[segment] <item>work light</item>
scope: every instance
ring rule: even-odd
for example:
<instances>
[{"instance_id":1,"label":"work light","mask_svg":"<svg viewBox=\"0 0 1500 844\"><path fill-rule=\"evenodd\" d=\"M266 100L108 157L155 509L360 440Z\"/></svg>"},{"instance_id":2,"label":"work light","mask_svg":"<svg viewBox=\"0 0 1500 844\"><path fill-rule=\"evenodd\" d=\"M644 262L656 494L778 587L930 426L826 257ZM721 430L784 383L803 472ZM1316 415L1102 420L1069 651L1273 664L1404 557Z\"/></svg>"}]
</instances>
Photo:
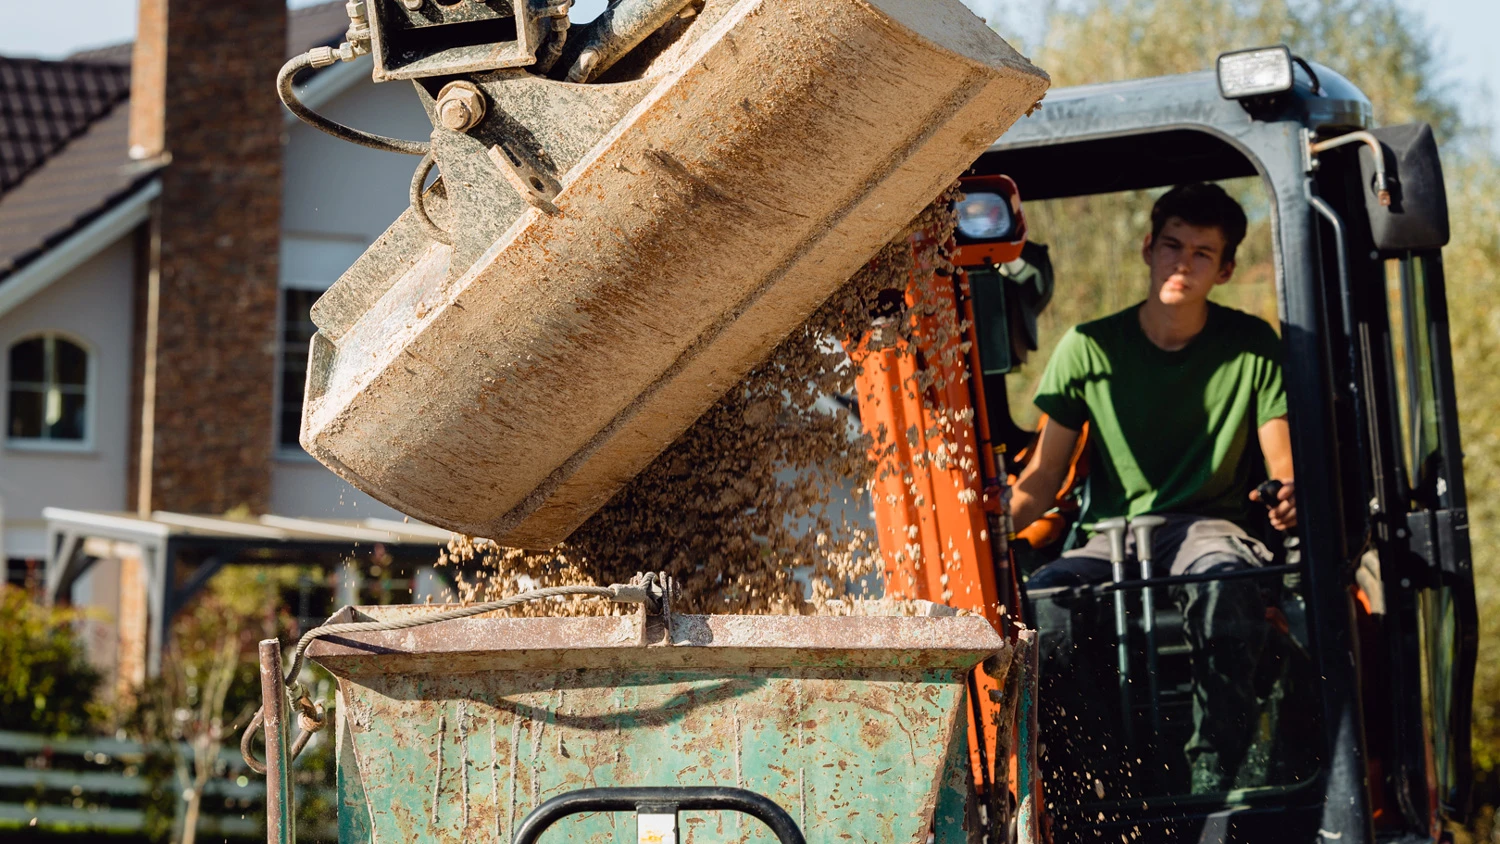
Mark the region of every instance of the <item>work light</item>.
<instances>
[{"instance_id":1,"label":"work light","mask_svg":"<svg viewBox=\"0 0 1500 844\"><path fill-rule=\"evenodd\" d=\"M993 240L1008 239L1015 224L1015 218L1011 211L1009 199L996 192L977 192L968 194L957 206L957 228L962 235L973 240Z\"/></svg>"},{"instance_id":2,"label":"work light","mask_svg":"<svg viewBox=\"0 0 1500 844\"><path fill-rule=\"evenodd\" d=\"M1291 90L1293 86L1293 56L1285 44L1272 47L1258 48L1221 54L1217 60L1217 75L1219 87L1223 97L1236 100L1278 94Z\"/></svg>"},{"instance_id":3,"label":"work light","mask_svg":"<svg viewBox=\"0 0 1500 844\"><path fill-rule=\"evenodd\" d=\"M953 205L956 218L955 240L958 248L953 257L954 264L961 267L978 266L987 267L1012 261L1018 257L1026 238L1026 223L1017 185L1009 176L997 175L965 176L960 180L961 198Z\"/></svg>"}]
</instances>

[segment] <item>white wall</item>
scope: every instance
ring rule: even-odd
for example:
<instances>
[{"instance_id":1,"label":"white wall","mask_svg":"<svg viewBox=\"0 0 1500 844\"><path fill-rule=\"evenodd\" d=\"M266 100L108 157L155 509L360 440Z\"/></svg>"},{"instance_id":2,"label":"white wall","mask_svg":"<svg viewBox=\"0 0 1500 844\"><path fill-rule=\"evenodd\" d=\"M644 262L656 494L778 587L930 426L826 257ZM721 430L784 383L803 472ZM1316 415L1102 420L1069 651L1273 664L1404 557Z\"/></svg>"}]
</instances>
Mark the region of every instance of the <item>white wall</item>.
<instances>
[{"instance_id":1,"label":"white wall","mask_svg":"<svg viewBox=\"0 0 1500 844\"><path fill-rule=\"evenodd\" d=\"M38 331L59 331L85 341L94 355L96 392L93 397L93 446L85 451L26 451L0 446L0 503L4 514L0 532L6 557L45 557L44 506L89 510L122 510L126 507L131 359L133 243L127 236L0 318L0 404L5 397L3 352L14 340ZM371 150L337 140L298 122L289 126L285 167L282 264L282 286L323 290L408 207L407 192L417 158ZM337 518L400 517L397 513L354 489L299 450L278 454L272 473L271 511L280 515ZM336 120L379 133L414 139L425 139L432 130L410 84L398 82L375 85L365 75L319 110ZM271 384L267 396L279 396L278 384Z\"/></svg>"},{"instance_id":2,"label":"white wall","mask_svg":"<svg viewBox=\"0 0 1500 844\"><path fill-rule=\"evenodd\" d=\"M285 170L283 229L288 233L345 235L359 238L367 246L408 206L408 189L418 158L411 156L373 150L334 138L297 121L290 127ZM319 108L320 113L347 125L384 135L422 141L433 132L410 82L373 83L363 75L340 95Z\"/></svg>"},{"instance_id":3,"label":"white wall","mask_svg":"<svg viewBox=\"0 0 1500 844\"><path fill-rule=\"evenodd\" d=\"M57 331L85 344L91 354L93 391L90 397L91 446L85 450L33 450L0 444L0 496L4 505L4 553L6 557L45 557L45 528L41 516L42 507L55 506L94 510L123 510L126 505L132 347L134 246L129 234L0 318L0 403L8 393L5 351L16 341L38 332Z\"/></svg>"},{"instance_id":4,"label":"white wall","mask_svg":"<svg viewBox=\"0 0 1500 844\"><path fill-rule=\"evenodd\" d=\"M408 206L408 188L418 158L367 149L336 139L299 122L289 129L285 176L281 286L314 291L326 289ZM271 507L279 515L356 519L373 517L398 518L400 514L358 491L297 449L280 451L273 469ZM366 75L318 110L336 121L380 134L416 140L426 139L433 131L410 83L401 82L375 84Z\"/></svg>"}]
</instances>

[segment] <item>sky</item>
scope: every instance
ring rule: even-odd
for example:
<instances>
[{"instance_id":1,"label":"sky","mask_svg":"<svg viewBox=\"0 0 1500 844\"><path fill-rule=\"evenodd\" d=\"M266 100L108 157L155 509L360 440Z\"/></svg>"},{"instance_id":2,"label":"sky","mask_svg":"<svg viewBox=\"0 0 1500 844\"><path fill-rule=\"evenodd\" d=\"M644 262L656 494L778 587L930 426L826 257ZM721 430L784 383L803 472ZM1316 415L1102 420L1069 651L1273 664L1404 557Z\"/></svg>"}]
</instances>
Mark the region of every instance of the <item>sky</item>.
<instances>
[{"instance_id":1,"label":"sky","mask_svg":"<svg viewBox=\"0 0 1500 844\"><path fill-rule=\"evenodd\" d=\"M1436 40L1435 54L1444 57L1449 67L1446 80L1467 107L1466 117L1473 121L1500 121L1500 51L1493 46L1494 33L1500 32L1500 0L1402 0L1423 12ZM60 58L74 51L122 42L133 38L136 0L75 0L40 2L33 0L0 0L0 19L7 22L0 30L0 55ZM1040 12L1050 0L962 0L982 16L1000 18L1000 29L1034 43L1040 35ZM590 20L603 8L605 0L575 0L573 19ZM292 7L307 6L324 0L289 0ZM1500 132L1495 133L1500 148Z\"/></svg>"}]
</instances>

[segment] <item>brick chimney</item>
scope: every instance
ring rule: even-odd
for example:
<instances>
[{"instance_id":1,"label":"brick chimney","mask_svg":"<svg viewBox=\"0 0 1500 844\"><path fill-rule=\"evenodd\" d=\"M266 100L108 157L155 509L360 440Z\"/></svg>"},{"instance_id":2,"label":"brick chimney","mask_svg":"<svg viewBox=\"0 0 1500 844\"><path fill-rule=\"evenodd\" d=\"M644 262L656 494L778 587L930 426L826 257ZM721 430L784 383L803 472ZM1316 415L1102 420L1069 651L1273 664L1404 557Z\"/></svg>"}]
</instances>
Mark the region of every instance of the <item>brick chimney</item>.
<instances>
[{"instance_id":1,"label":"brick chimney","mask_svg":"<svg viewBox=\"0 0 1500 844\"><path fill-rule=\"evenodd\" d=\"M275 75L286 58L286 0L140 0L138 35L133 54L130 136L132 157L162 161L161 188L139 291L138 420L132 496L136 509L220 513L243 505L262 513L268 505L273 444L273 405L282 175L282 111L274 90Z\"/></svg>"}]
</instances>

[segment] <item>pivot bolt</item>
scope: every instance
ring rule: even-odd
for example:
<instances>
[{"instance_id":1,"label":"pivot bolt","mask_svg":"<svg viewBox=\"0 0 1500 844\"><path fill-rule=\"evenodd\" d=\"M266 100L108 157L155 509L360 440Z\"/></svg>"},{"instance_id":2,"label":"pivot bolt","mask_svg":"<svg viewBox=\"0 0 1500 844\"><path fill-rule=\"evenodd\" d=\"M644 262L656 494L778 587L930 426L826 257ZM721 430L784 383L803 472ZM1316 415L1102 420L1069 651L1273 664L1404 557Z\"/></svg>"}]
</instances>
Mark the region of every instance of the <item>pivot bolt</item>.
<instances>
[{"instance_id":1,"label":"pivot bolt","mask_svg":"<svg viewBox=\"0 0 1500 844\"><path fill-rule=\"evenodd\" d=\"M472 83L465 81L456 81L448 84L440 92L436 106L439 121L445 128L459 132L467 131L477 125L485 115L486 107L486 100L482 91Z\"/></svg>"},{"instance_id":2,"label":"pivot bolt","mask_svg":"<svg viewBox=\"0 0 1500 844\"><path fill-rule=\"evenodd\" d=\"M423 0L402 0L402 4L407 10L414 11L420 10L423 4Z\"/></svg>"}]
</instances>

